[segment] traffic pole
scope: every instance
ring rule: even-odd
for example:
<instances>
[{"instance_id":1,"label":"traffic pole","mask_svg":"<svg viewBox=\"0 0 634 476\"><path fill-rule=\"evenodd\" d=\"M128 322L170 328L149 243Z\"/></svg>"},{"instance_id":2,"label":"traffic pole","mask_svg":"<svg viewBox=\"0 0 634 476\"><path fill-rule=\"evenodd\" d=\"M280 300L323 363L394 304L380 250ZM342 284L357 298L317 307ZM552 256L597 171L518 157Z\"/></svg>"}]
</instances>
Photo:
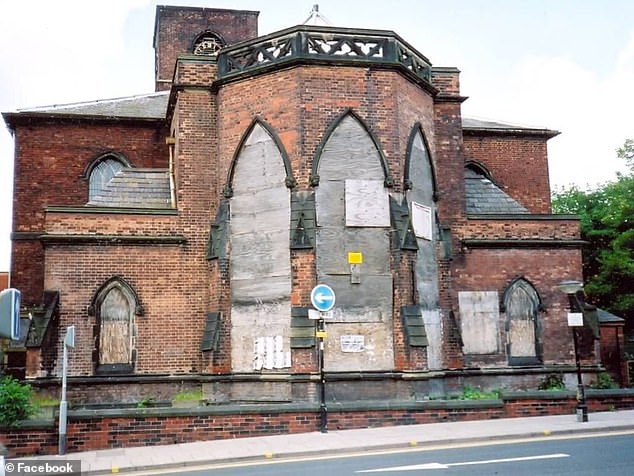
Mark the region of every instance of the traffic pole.
<instances>
[{"instance_id":1,"label":"traffic pole","mask_svg":"<svg viewBox=\"0 0 634 476\"><path fill-rule=\"evenodd\" d=\"M59 411L59 427L58 450L59 455L66 455L66 434L67 412L66 389L67 367L68 354L67 345L64 343L63 350L63 358L62 381L62 387Z\"/></svg>"},{"instance_id":2,"label":"traffic pole","mask_svg":"<svg viewBox=\"0 0 634 476\"><path fill-rule=\"evenodd\" d=\"M62 386L59 413L59 427L58 450L59 455L66 455L67 443L66 431L67 425L67 409L68 407L66 397L68 357L68 347L75 347L75 327L70 325L67 329L63 344Z\"/></svg>"},{"instance_id":3,"label":"traffic pole","mask_svg":"<svg viewBox=\"0 0 634 476\"><path fill-rule=\"evenodd\" d=\"M327 415L326 392L326 380L324 368L324 345L325 323L323 317L318 320L319 332L319 359L320 381L320 431L323 433L327 433Z\"/></svg>"}]
</instances>

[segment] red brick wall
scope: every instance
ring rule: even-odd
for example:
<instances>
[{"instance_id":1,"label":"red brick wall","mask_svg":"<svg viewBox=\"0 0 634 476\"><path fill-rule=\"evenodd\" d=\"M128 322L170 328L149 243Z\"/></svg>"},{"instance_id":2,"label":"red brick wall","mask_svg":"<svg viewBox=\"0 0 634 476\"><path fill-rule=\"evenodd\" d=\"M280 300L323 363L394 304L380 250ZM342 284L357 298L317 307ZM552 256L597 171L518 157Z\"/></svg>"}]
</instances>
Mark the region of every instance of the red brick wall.
<instances>
[{"instance_id":1,"label":"red brick wall","mask_svg":"<svg viewBox=\"0 0 634 476\"><path fill-rule=\"evenodd\" d=\"M545 308L539 315L544 341L543 357L546 364L574 361L571 337L566 318L568 302L566 296L557 290L556 285L565 279L581 279L581 249L515 249L511 248L501 249L466 249L463 256L457 260L454 278L455 289L462 291L497 291L500 297L514 278L522 276L534 286L540 297ZM505 365L506 358L502 349L498 359L500 365ZM500 322L500 332L504 331L504 322ZM501 342L507 341L503 335Z\"/></svg>"},{"instance_id":2,"label":"red brick wall","mask_svg":"<svg viewBox=\"0 0 634 476\"><path fill-rule=\"evenodd\" d=\"M186 61L181 61L178 68L178 84L185 87L178 93L171 126L176 142L174 149L176 176L177 205L179 210L179 228L188 240L182 251L177 273L182 273L182 279L176 292L186 294L188 311L191 317L185 319L188 325L193 326L198 337L182 345L194 346L190 351L200 369L218 373L226 372L230 369L228 359L208 355L204 363L198 350L207 312L220 311L224 312L221 352L230 354L230 340L224 318L228 315L230 292L228 285L228 264L221 259L210 263L205 260L210 228L220 202L222 188L218 186L220 172L216 162L217 150L217 108L216 97L206 88L195 87L208 84L216 74L216 65L212 63L199 64L196 68Z\"/></svg>"},{"instance_id":3,"label":"red brick wall","mask_svg":"<svg viewBox=\"0 0 634 476\"><path fill-rule=\"evenodd\" d=\"M533 213L550 213L550 187L548 169L546 137L495 135L480 136L465 134L464 140L465 154L465 159L475 160L485 165L491 173L496 184L509 195Z\"/></svg>"},{"instance_id":4,"label":"red brick wall","mask_svg":"<svg viewBox=\"0 0 634 476\"><path fill-rule=\"evenodd\" d=\"M145 314L135 317L137 358L136 373L187 373L198 369L200 339L204 326L205 314L197 300L195 292L190 292L187 270L182 264L186 259L185 245L148 247L116 245L96 246L54 246L48 247L46 255L46 288L60 290L60 328L74 324L76 331L76 344L69 361L69 375L93 375L92 352L94 348L93 329L96 317L88 315L87 309L97 289L107 280L114 276L121 276L138 293ZM62 348L61 343L58 347L58 364L61 360Z\"/></svg>"},{"instance_id":5,"label":"red brick wall","mask_svg":"<svg viewBox=\"0 0 634 476\"><path fill-rule=\"evenodd\" d=\"M310 296L310 292L317 283L316 277L315 256L312 250L291 250L291 271L293 280L291 286L291 306L296 307L312 307ZM297 348L299 349L291 349L292 355L292 373L301 373L318 372L318 356L315 348L305 349Z\"/></svg>"},{"instance_id":6,"label":"red brick wall","mask_svg":"<svg viewBox=\"0 0 634 476\"><path fill-rule=\"evenodd\" d=\"M103 154L111 151L123 153L134 167L167 167L168 158L164 140L167 132L161 125L152 124L80 123L58 121L54 123L42 122L31 125L17 125L15 131L16 149L13 212L13 231L42 233L44 228L44 209L48 206L82 206L88 201L88 180L82 178L91 161ZM43 253L40 243L31 241L14 241L12 256L12 286L22 291L22 297L24 305L37 304L41 300L43 288Z\"/></svg>"},{"instance_id":7,"label":"red brick wall","mask_svg":"<svg viewBox=\"0 0 634 476\"><path fill-rule=\"evenodd\" d=\"M319 413L315 411L248 413L215 415L211 412L188 409L180 414L150 416L140 415L113 417L77 417L70 415L67 427L67 448L69 452L87 451L111 448L172 444L198 441L308 432L319 430ZM415 409L405 407L401 409L345 411L329 408L328 417L328 428L333 430L489 419L568 414L573 415L577 401L573 397L535 398L504 398L503 406L497 403L470 405L435 406L431 404L420 405ZM4 429L0 435L0 441L8 448L10 457L21 457L39 454L56 454L58 439L56 424L47 426ZM609 397L588 397L589 410L592 412L634 408L633 396Z\"/></svg>"},{"instance_id":8,"label":"red brick wall","mask_svg":"<svg viewBox=\"0 0 634 476\"><path fill-rule=\"evenodd\" d=\"M580 240L580 221L563 219L558 220L552 219L543 220L526 218L530 219L503 219L489 218L482 220L471 219L455 231L461 239L495 239L556 240Z\"/></svg>"},{"instance_id":9,"label":"red brick wall","mask_svg":"<svg viewBox=\"0 0 634 476\"><path fill-rule=\"evenodd\" d=\"M395 370L421 370L427 368L427 349L424 347L411 347L407 344L402 323L401 306L410 305L418 302L418 297L414 289L416 285L413 279L413 274L416 263L416 253L411 251L402 251L393 253L393 259L398 260L393 267L395 269L394 282L394 313L393 322Z\"/></svg>"},{"instance_id":10,"label":"red brick wall","mask_svg":"<svg viewBox=\"0 0 634 476\"><path fill-rule=\"evenodd\" d=\"M329 126L349 109L353 110L367 126L376 139L387 160L390 171L396 180L395 188L400 190L408 137L416 122L423 123L426 133L432 137L432 98L428 95L409 83L399 74L388 71L348 67L309 66L284 70L225 85L218 91L219 123L219 163L223 171L219 176L226 177L226 171L241 138L256 116L265 121L279 137L290 159L294 175L298 182L298 189L307 189L314 155Z\"/></svg>"}]
</instances>

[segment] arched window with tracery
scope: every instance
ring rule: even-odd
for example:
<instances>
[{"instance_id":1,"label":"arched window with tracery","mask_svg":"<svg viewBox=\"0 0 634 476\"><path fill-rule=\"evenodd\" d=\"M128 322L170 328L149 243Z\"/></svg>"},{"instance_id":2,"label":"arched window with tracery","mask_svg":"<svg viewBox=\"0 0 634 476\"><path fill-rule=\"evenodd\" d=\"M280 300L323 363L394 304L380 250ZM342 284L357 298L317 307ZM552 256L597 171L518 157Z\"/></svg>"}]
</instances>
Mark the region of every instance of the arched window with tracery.
<instances>
[{"instance_id":1,"label":"arched window with tracery","mask_svg":"<svg viewBox=\"0 0 634 476\"><path fill-rule=\"evenodd\" d=\"M118 172L130 165L121 157L114 154L108 154L98 158L92 163L87 173L89 180L89 201L102 194L108 184Z\"/></svg>"}]
</instances>

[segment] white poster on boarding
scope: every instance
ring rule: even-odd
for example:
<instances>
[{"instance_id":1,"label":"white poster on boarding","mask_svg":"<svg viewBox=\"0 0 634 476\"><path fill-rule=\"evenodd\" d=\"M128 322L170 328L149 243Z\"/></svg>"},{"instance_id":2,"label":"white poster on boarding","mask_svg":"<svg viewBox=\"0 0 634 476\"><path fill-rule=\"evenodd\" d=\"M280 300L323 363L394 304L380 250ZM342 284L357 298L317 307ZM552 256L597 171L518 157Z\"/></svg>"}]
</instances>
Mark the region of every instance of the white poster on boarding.
<instances>
[{"instance_id":1,"label":"white poster on boarding","mask_svg":"<svg viewBox=\"0 0 634 476\"><path fill-rule=\"evenodd\" d=\"M412 201L412 223L414 231L417 238L422 238L431 241L433 236L433 227L432 208Z\"/></svg>"}]
</instances>

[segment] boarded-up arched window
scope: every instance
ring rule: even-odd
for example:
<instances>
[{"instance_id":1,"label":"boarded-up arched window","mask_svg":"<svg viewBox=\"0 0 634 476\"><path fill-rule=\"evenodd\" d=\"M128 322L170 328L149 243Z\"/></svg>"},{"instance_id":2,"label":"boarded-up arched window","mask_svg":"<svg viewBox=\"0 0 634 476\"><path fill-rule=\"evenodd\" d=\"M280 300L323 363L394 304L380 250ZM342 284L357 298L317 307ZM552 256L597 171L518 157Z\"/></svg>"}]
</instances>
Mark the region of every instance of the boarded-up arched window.
<instances>
[{"instance_id":1,"label":"boarded-up arched window","mask_svg":"<svg viewBox=\"0 0 634 476\"><path fill-rule=\"evenodd\" d=\"M324 366L327 370L344 371L386 370L393 368L394 362L392 327L392 275L390 267L390 237L389 192L385 182L390 182L386 163L377 142L363 122L355 114L348 112L333 123L318 150L313 167L313 178L318 179L315 194L317 228L316 233L316 269L318 282L330 285L335 292L337 301L332 318L328 320Z\"/></svg>"},{"instance_id":2,"label":"boarded-up arched window","mask_svg":"<svg viewBox=\"0 0 634 476\"><path fill-rule=\"evenodd\" d=\"M285 153L266 124L257 120L247 132L234 160L230 185L233 193L230 202L230 227L231 261L230 272L232 301L231 310L231 363L233 372L266 371L291 367L290 355L291 274L289 240L290 206L290 191L287 186L287 167L284 159Z\"/></svg>"},{"instance_id":3,"label":"boarded-up arched window","mask_svg":"<svg viewBox=\"0 0 634 476\"><path fill-rule=\"evenodd\" d=\"M135 325L134 318L141 310L135 293L126 282L119 278L113 278L104 284L96 294L90 309L96 318L94 330L95 348L93 355L96 373L130 373L134 370L135 352Z\"/></svg>"},{"instance_id":4,"label":"boarded-up arched window","mask_svg":"<svg viewBox=\"0 0 634 476\"><path fill-rule=\"evenodd\" d=\"M415 234L417 254L415 268L415 284L422 316L424 320L428 343L427 349L428 367L432 369L442 368L442 323L439 302L438 267L436 252L436 243L438 239L435 196L436 192L435 174L428 146L420 124L416 124L410 135L406 160L406 186L410 186L406 195ZM422 210L427 213L423 216L428 219L423 221L416 217L417 210ZM417 228L429 231L421 234ZM416 225L422 221L423 227Z\"/></svg>"},{"instance_id":5,"label":"boarded-up arched window","mask_svg":"<svg viewBox=\"0 0 634 476\"><path fill-rule=\"evenodd\" d=\"M509 285L503 296L503 309L506 315L507 349L507 353L510 365L523 365L538 364L540 360L539 329L538 313L541 307L539 295L531 283L522 278L518 278Z\"/></svg>"}]
</instances>

